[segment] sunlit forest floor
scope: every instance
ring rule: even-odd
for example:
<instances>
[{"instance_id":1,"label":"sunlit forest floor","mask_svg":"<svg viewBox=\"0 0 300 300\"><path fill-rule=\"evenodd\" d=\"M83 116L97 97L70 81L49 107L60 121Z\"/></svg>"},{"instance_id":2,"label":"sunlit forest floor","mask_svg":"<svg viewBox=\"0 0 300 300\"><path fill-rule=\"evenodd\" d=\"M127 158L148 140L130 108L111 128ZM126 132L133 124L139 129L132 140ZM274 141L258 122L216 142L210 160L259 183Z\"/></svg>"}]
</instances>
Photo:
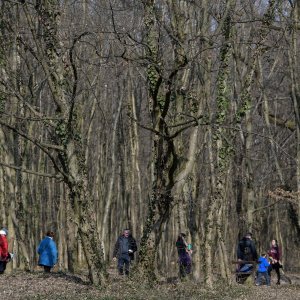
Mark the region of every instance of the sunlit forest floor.
<instances>
[{"instance_id":1,"label":"sunlit forest floor","mask_svg":"<svg viewBox=\"0 0 300 300\"><path fill-rule=\"evenodd\" d=\"M226 286L220 283L215 285L213 289L209 290L205 288L201 284L190 281L182 282L175 278L162 280L161 282L153 286L142 284L125 277L120 277L114 274L110 276L109 284L104 288L97 288L89 284L86 276L61 273L52 273L46 276L43 272L37 271L32 273L18 272L11 274L4 274L0 276L0 300L29 299L49 299L54 300L75 299L88 300L101 299L105 300L114 299L192 299L253 299L257 300L272 299L291 299L295 300L300 299L300 274L288 274L292 281L292 285L284 281L279 287L273 283L271 287L234 284L231 286Z\"/></svg>"}]
</instances>

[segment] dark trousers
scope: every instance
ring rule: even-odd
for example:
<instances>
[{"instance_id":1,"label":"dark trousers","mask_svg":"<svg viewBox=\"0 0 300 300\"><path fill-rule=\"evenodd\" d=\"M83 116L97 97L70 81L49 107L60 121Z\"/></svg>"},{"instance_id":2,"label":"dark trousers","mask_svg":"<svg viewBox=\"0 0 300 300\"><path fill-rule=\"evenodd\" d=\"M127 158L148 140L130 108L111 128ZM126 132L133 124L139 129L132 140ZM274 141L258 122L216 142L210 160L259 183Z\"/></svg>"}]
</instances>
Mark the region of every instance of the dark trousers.
<instances>
[{"instance_id":1,"label":"dark trousers","mask_svg":"<svg viewBox=\"0 0 300 300\"><path fill-rule=\"evenodd\" d=\"M279 262L275 262L277 263L270 264L269 268L268 269L268 273L270 277L271 275L271 271L274 270L275 270L275 271L277 275L277 282L279 285L280 281L280 272L281 264L280 266Z\"/></svg>"},{"instance_id":2,"label":"dark trousers","mask_svg":"<svg viewBox=\"0 0 300 300\"><path fill-rule=\"evenodd\" d=\"M191 273L192 262L191 259L190 255L188 253L184 252L184 253L179 254L179 261L178 259L179 265L179 274L181 278L185 277L186 275Z\"/></svg>"},{"instance_id":3,"label":"dark trousers","mask_svg":"<svg viewBox=\"0 0 300 300\"><path fill-rule=\"evenodd\" d=\"M50 273L51 269L51 267L49 266L44 266L44 272L46 273Z\"/></svg>"},{"instance_id":4,"label":"dark trousers","mask_svg":"<svg viewBox=\"0 0 300 300\"><path fill-rule=\"evenodd\" d=\"M0 262L0 274L3 274L6 268L6 266L7 262L1 261Z\"/></svg>"},{"instance_id":5,"label":"dark trousers","mask_svg":"<svg viewBox=\"0 0 300 300\"><path fill-rule=\"evenodd\" d=\"M48 266L41 264L38 265L44 268L44 272L46 273L50 273L52 267L50 266Z\"/></svg>"},{"instance_id":6,"label":"dark trousers","mask_svg":"<svg viewBox=\"0 0 300 300\"><path fill-rule=\"evenodd\" d=\"M125 275L127 275L129 274L130 260L131 262L129 255L127 254L122 254L118 259L118 270L120 275L123 275L124 265L125 267Z\"/></svg>"}]
</instances>

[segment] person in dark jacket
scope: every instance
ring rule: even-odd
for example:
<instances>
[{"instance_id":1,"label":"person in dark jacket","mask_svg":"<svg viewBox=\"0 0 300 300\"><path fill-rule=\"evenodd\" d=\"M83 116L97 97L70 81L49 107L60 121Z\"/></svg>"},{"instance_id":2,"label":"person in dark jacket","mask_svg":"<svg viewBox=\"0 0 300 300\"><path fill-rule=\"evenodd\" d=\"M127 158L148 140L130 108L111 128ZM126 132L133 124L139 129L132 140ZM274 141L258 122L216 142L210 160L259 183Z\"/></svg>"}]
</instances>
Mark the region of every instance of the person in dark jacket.
<instances>
[{"instance_id":1,"label":"person in dark jacket","mask_svg":"<svg viewBox=\"0 0 300 300\"><path fill-rule=\"evenodd\" d=\"M118 268L119 275L123 275L124 269L124 265L125 267L125 275L129 275L129 269L131 261L134 260L134 254L137 250L136 240L133 238L131 234L129 229L124 229L123 234L119 236L115 244L113 255L113 260L117 260L118 257L117 269Z\"/></svg>"},{"instance_id":2,"label":"person in dark jacket","mask_svg":"<svg viewBox=\"0 0 300 300\"><path fill-rule=\"evenodd\" d=\"M268 271L269 276L271 276L271 271L274 269L277 275L277 284L280 284L280 269L282 266L280 262L281 256L281 252L276 239L273 239L271 242L271 247L268 251L269 258L271 262Z\"/></svg>"},{"instance_id":3,"label":"person in dark jacket","mask_svg":"<svg viewBox=\"0 0 300 300\"><path fill-rule=\"evenodd\" d=\"M252 239L252 235L251 233L247 233L238 244L237 255L238 260L245 261L257 261L258 257L258 256L254 242Z\"/></svg>"},{"instance_id":4,"label":"person in dark jacket","mask_svg":"<svg viewBox=\"0 0 300 300\"><path fill-rule=\"evenodd\" d=\"M43 266L44 268L45 273L49 273L57 261L58 253L57 249L56 244L53 239L54 235L55 235L53 231L48 231L45 237L41 242L38 247L37 251L39 255L39 259L38 264L39 266Z\"/></svg>"},{"instance_id":5,"label":"person in dark jacket","mask_svg":"<svg viewBox=\"0 0 300 300\"><path fill-rule=\"evenodd\" d=\"M180 277L183 278L188 274L192 273L191 272L192 261L191 257L192 251L190 247L191 245L186 242L186 236L184 233L180 233L178 237L176 242L176 246L178 254L179 272Z\"/></svg>"},{"instance_id":6,"label":"person in dark jacket","mask_svg":"<svg viewBox=\"0 0 300 300\"><path fill-rule=\"evenodd\" d=\"M8 231L6 228L2 228L0 231L0 274L3 274L6 268L6 265L7 263L10 259L10 255L8 251L8 243L7 239Z\"/></svg>"},{"instance_id":7,"label":"person in dark jacket","mask_svg":"<svg viewBox=\"0 0 300 300\"><path fill-rule=\"evenodd\" d=\"M253 240L252 239L252 235L251 233L247 233L239 242L237 250L237 256L238 260L240 263L238 272L244 272L245 270L250 271L253 267L252 261L253 262L258 260L258 256L256 248Z\"/></svg>"}]
</instances>

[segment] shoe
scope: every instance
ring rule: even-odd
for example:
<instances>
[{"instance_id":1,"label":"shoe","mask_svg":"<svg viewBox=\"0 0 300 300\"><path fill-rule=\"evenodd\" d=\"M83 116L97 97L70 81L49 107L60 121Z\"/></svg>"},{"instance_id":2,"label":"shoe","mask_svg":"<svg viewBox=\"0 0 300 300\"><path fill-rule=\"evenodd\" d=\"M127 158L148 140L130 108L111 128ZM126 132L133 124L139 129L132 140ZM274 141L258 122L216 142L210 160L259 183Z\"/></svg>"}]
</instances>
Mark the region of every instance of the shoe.
<instances>
[{"instance_id":1,"label":"shoe","mask_svg":"<svg viewBox=\"0 0 300 300\"><path fill-rule=\"evenodd\" d=\"M280 285L280 284L279 280L276 284L276 285Z\"/></svg>"}]
</instances>

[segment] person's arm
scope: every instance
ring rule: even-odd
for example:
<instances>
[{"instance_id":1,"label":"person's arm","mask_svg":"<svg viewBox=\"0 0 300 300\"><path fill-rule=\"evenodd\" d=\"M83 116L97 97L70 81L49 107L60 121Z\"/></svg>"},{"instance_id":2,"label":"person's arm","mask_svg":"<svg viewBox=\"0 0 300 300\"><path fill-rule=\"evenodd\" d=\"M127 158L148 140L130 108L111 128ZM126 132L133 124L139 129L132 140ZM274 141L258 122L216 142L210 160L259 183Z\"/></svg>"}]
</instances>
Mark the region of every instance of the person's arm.
<instances>
[{"instance_id":1,"label":"person's arm","mask_svg":"<svg viewBox=\"0 0 300 300\"><path fill-rule=\"evenodd\" d=\"M119 246L119 238L118 238L115 244L113 254L113 258L116 258L118 254Z\"/></svg>"},{"instance_id":2,"label":"person's arm","mask_svg":"<svg viewBox=\"0 0 300 300\"><path fill-rule=\"evenodd\" d=\"M251 241L251 246L252 250L251 248L253 254L253 258L256 262L258 258L258 256L257 251L255 245L253 241Z\"/></svg>"},{"instance_id":3,"label":"person's arm","mask_svg":"<svg viewBox=\"0 0 300 300\"><path fill-rule=\"evenodd\" d=\"M270 264L266 258L265 260L265 266L266 268L269 267Z\"/></svg>"},{"instance_id":4,"label":"person's arm","mask_svg":"<svg viewBox=\"0 0 300 300\"><path fill-rule=\"evenodd\" d=\"M137 251L137 246L136 241L132 236L131 249L134 253L135 252Z\"/></svg>"},{"instance_id":5,"label":"person's arm","mask_svg":"<svg viewBox=\"0 0 300 300\"><path fill-rule=\"evenodd\" d=\"M186 241L184 237L182 237L182 240L185 247L187 247L188 243Z\"/></svg>"},{"instance_id":6,"label":"person's arm","mask_svg":"<svg viewBox=\"0 0 300 300\"><path fill-rule=\"evenodd\" d=\"M243 258L241 248L241 243L239 242L237 249L237 256L238 260L242 260Z\"/></svg>"},{"instance_id":7,"label":"person's arm","mask_svg":"<svg viewBox=\"0 0 300 300\"><path fill-rule=\"evenodd\" d=\"M278 253L277 258L278 256L278 261L282 260L281 259L282 251L280 247L278 245Z\"/></svg>"},{"instance_id":8,"label":"person's arm","mask_svg":"<svg viewBox=\"0 0 300 300\"><path fill-rule=\"evenodd\" d=\"M54 241L52 239L51 244L51 252L53 264L55 265L57 261L58 257L58 253L56 245Z\"/></svg>"},{"instance_id":9,"label":"person's arm","mask_svg":"<svg viewBox=\"0 0 300 300\"><path fill-rule=\"evenodd\" d=\"M43 239L40 243L37 249L38 254L40 255L43 251L45 246L44 247L45 241L45 239Z\"/></svg>"}]
</instances>

